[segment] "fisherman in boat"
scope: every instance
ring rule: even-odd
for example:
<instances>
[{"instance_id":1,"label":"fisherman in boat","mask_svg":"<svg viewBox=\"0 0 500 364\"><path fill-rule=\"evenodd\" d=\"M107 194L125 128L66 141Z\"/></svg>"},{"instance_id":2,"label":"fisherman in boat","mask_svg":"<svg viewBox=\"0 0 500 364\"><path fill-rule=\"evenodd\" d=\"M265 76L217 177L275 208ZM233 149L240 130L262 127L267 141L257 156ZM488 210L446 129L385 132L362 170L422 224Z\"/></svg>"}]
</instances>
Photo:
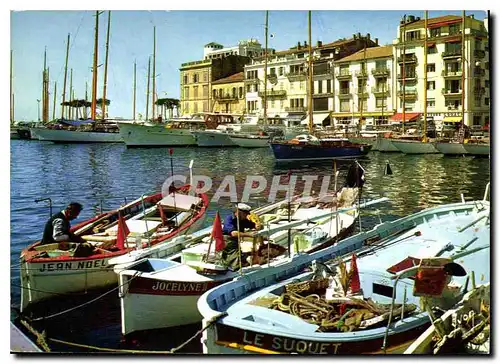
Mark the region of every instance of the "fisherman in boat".
<instances>
[{"instance_id":1,"label":"fisherman in boat","mask_svg":"<svg viewBox=\"0 0 500 364\"><path fill-rule=\"evenodd\" d=\"M41 243L42 245L56 243L60 243L60 245L66 245L65 242L81 243L85 243L87 241L69 231L71 226L70 221L76 219L83 208L81 204L76 202L71 202L64 210L52 216L47 222L45 226Z\"/></svg>"},{"instance_id":2,"label":"fisherman in boat","mask_svg":"<svg viewBox=\"0 0 500 364\"><path fill-rule=\"evenodd\" d=\"M240 203L236 207L235 211L225 218L223 226L223 234L226 242L226 246L222 251L222 258L223 264L232 269L237 270L240 264L239 262L240 254L238 243L238 237L242 238L247 237L253 237L252 231L255 231L261 228L260 224L251 221L251 213L250 215L251 208L248 204ZM242 263L247 262L248 253L241 252ZM251 229L245 233L245 229Z\"/></svg>"}]
</instances>

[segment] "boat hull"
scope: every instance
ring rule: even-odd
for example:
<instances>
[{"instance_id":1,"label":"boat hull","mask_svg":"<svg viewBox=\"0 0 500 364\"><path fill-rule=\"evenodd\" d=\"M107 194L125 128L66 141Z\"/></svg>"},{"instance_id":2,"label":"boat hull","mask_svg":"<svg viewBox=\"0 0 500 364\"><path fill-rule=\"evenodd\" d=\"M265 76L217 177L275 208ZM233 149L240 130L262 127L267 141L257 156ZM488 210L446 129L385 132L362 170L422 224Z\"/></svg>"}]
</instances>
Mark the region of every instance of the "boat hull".
<instances>
[{"instance_id":1,"label":"boat hull","mask_svg":"<svg viewBox=\"0 0 500 364\"><path fill-rule=\"evenodd\" d=\"M375 146L377 142L377 138L375 137L349 137L348 140L353 143L362 144L367 144L372 146L372 151L376 150L375 147Z\"/></svg>"},{"instance_id":2,"label":"boat hull","mask_svg":"<svg viewBox=\"0 0 500 364\"><path fill-rule=\"evenodd\" d=\"M270 138L268 137L253 136L253 137L235 135L231 135L230 138L233 143L240 147L249 148L258 148L267 147L269 144Z\"/></svg>"},{"instance_id":3,"label":"boat hull","mask_svg":"<svg viewBox=\"0 0 500 364\"><path fill-rule=\"evenodd\" d=\"M119 133L105 132L77 131L42 128L33 128L38 139L42 141L50 141L56 143L119 143L123 142L121 135Z\"/></svg>"},{"instance_id":4,"label":"boat hull","mask_svg":"<svg viewBox=\"0 0 500 364\"><path fill-rule=\"evenodd\" d=\"M490 146L490 144L473 144L465 143L467 144L462 144L469 155L477 156L481 156L485 157L490 155L491 151Z\"/></svg>"},{"instance_id":5,"label":"boat hull","mask_svg":"<svg viewBox=\"0 0 500 364\"><path fill-rule=\"evenodd\" d=\"M383 152L400 152L400 150L393 145L393 140L389 138L385 138L381 137L382 138L378 138L373 148L378 151Z\"/></svg>"},{"instance_id":6,"label":"boat hull","mask_svg":"<svg viewBox=\"0 0 500 364\"><path fill-rule=\"evenodd\" d=\"M362 146L339 147L320 147L308 145L304 145L283 143L270 143L271 148L277 161L288 161L311 160L319 160L342 159L356 158L365 155L370 151L371 147L366 145Z\"/></svg>"},{"instance_id":7,"label":"boat hull","mask_svg":"<svg viewBox=\"0 0 500 364\"><path fill-rule=\"evenodd\" d=\"M426 143L419 141L409 141L395 140L391 142L398 150L406 154L435 154L440 152L434 147L433 143Z\"/></svg>"},{"instance_id":8,"label":"boat hull","mask_svg":"<svg viewBox=\"0 0 500 364\"><path fill-rule=\"evenodd\" d=\"M462 143L454 143L436 142L438 143L434 143L435 148L441 153L445 155L457 155L459 156L468 155L468 153L464 147Z\"/></svg>"},{"instance_id":9,"label":"boat hull","mask_svg":"<svg viewBox=\"0 0 500 364\"><path fill-rule=\"evenodd\" d=\"M192 132L196 140L196 144L200 147L235 147L238 145L233 142L228 134L214 131L204 131L200 132Z\"/></svg>"},{"instance_id":10,"label":"boat hull","mask_svg":"<svg viewBox=\"0 0 500 364\"><path fill-rule=\"evenodd\" d=\"M154 147L177 146L196 146L196 140L189 129L181 129L167 128L163 125L154 125L148 126L139 124L127 123L118 123L120 134L127 147Z\"/></svg>"}]
</instances>

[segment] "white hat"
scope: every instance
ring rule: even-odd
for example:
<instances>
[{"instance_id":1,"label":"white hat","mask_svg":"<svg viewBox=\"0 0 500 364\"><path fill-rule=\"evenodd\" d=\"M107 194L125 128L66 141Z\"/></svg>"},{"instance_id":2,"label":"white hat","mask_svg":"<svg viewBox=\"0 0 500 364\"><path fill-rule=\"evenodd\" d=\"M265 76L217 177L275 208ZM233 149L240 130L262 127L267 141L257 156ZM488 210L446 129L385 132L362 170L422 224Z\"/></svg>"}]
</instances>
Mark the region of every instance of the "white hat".
<instances>
[{"instance_id":1,"label":"white hat","mask_svg":"<svg viewBox=\"0 0 500 364\"><path fill-rule=\"evenodd\" d=\"M237 209L241 211L245 211L249 212L251 211L251 207L249 205L242 203L238 203L237 205Z\"/></svg>"}]
</instances>

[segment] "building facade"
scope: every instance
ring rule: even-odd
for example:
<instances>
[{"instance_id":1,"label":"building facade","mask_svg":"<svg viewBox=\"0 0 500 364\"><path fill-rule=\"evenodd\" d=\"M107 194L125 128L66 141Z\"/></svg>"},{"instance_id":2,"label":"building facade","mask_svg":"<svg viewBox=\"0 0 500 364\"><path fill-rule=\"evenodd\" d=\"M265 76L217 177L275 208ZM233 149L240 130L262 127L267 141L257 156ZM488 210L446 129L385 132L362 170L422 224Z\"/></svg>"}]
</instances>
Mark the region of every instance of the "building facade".
<instances>
[{"instance_id":1,"label":"building facade","mask_svg":"<svg viewBox=\"0 0 500 364\"><path fill-rule=\"evenodd\" d=\"M309 46L305 41L302 45L299 41L296 47L283 51L269 53L267 59L267 70L265 70L265 61L264 57L257 58L245 67L245 88L247 108L248 113L263 117L264 111L264 74L267 73L267 108L266 112L269 119L286 117L292 119L301 120L305 118L308 108L308 102L307 98L308 92L307 69ZM329 113L334 107L333 97L334 93L332 67L334 61L356 52L365 47L376 47L377 43L371 40L369 35L362 37L359 33L348 39L343 39L330 43L324 44L320 41L312 47L313 57L313 110L316 116L313 116L315 124L330 124Z\"/></svg>"},{"instance_id":2,"label":"building facade","mask_svg":"<svg viewBox=\"0 0 500 364\"><path fill-rule=\"evenodd\" d=\"M396 109L395 88L395 72L393 58L393 45L366 48L335 62L334 67L335 78L334 83L335 94L333 111L331 115L336 126L348 124L359 124L360 119L367 125L381 125L388 124L389 117L393 115Z\"/></svg>"},{"instance_id":3,"label":"building facade","mask_svg":"<svg viewBox=\"0 0 500 364\"><path fill-rule=\"evenodd\" d=\"M264 54L264 50L261 45L257 40L253 39L239 41L238 46L224 48L224 46L220 44L213 42L209 43L204 46L204 59L214 59L226 57L230 55L236 55L245 56L250 58L259 57Z\"/></svg>"},{"instance_id":4,"label":"building facade","mask_svg":"<svg viewBox=\"0 0 500 364\"><path fill-rule=\"evenodd\" d=\"M243 115L245 112L246 103L245 105L244 82L244 75L243 71L238 73L212 82L212 99L214 102L213 112L239 114Z\"/></svg>"},{"instance_id":5,"label":"building facade","mask_svg":"<svg viewBox=\"0 0 500 364\"><path fill-rule=\"evenodd\" d=\"M410 16L403 19L398 27L398 37L394 42L394 58L397 63L397 113L401 114L404 106L405 112L414 113L423 113L426 101L428 118L433 119L437 126L446 122L462 122L462 102L464 106L464 125L479 127L490 123L490 96L489 49L487 21L481 21L469 16L465 18L464 42L462 46L462 17L452 15L427 19L427 64L424 66L424 50L425 22L421 18ZM426 100L424 100L424 92L427 88Z\"/></svg>"}]
</instances>

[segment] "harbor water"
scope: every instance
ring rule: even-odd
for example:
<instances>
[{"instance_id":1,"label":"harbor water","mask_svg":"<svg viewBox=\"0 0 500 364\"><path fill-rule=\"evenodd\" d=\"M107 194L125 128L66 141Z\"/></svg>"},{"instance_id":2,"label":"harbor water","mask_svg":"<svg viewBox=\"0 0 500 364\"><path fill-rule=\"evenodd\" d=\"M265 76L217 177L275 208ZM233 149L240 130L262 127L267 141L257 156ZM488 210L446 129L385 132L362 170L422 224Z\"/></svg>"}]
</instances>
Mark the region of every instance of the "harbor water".
<instances>
[{"instance_id":1,"label":"harbor water","mask_svg":"<svg viewBox=\"0 0 500 364\"><path fill-rule=\"evenodd\" d=\"M306 164L276 164L270 149L208 148L175 148L171 157L168 148L150 149L128 149L122 144L98 144L62 145L35 141L11 140L11 208L11 320L18 320L17 308L20 302L19 255L23 248L40 238L50 211L46 201L35 203L36 199L51 198L54 213L63 209L68 202L75 201L84 204L84 209L75 223L90 218L101 210L113 209L144 194L160 191L165 180L173 173L189 176L189 162L194 159L193 174L212 177L213 188L207 192L211 199L225 176L234 176L239 196L243 190L247 176L264 176L270 186L273 176L291 174L299 177L294 193L302 192L304 183L299 176L317 176L320 184L323 177L333 175L333 162ZM466 200L483 199L485 185L490 181L490 158L446 157L439 154L413 155L372 152L359 161L367 173L362 195L363 200L388 196L389 201L361 213L361 224L356 224L356 231L372 228L376 223L395 219L428 207L459 201L462 193ZM47 338L61 341L47 341L53 351L67 352L96 351L86 347L69 346L60 340L84 345L117 349L148 350L167 350L177 347L193 336L201 328L201 324L166 330L156 330L122 338L120 330L120 307L116 286L99 293L103 296L89 304L61 315L33 322L33 326L40 331L45 330ZM60 305L66 309L80 305L100 296L76 294L55 299L45 303L53 310ZM229 214L233 205L227 196L210 203L206 225L211 224L217 210L223 216ZM253 208L268 203L269 187L257 195L251 195L249 203ZM202 353L199 335L179 351L183 353ZM340 171L339 187L348 167L348 162L338 162L337 167ZM393 175L385 175L384 170L389 163ZM329 188L334 189L333 176ZM319 190L319 185L313 184L313 189Z\"/></svg>"}]
</instances>

